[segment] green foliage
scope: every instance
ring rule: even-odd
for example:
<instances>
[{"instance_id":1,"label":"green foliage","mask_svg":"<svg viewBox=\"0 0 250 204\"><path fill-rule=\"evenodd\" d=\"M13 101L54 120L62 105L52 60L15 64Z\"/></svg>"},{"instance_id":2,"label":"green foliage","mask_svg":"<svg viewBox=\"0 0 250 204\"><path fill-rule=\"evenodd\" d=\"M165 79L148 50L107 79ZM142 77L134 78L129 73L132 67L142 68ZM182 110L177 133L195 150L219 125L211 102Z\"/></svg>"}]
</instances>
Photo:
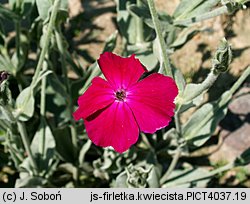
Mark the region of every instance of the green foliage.
<instances>
[{"instance_id":1,"label":"green foliage","mask_svg":"<svg viewBox=\"0 0 250 204\"><path fill-rule=\"evenodd\" d=\"M54 137L51 130L46 121L42 119L39 126L37 131L35 134L31 144L31 149L37 162L38 168L42 175L45 175L49 172L54 160L55 154L55 147L56 145ZM44 140L45 142L42 141Z\"/></svg>"},{"instance_id":2,"label":"green foliage","mask_svg":"<svg viewBox=\"0 0 250 204\"><path fill-rule=\"evenodd\" d=\"M13 20L17 20L19 17L18 15L7 8L0 4L0 18L2 18L11 20L15 19Z\"/></svg>"},{"instance_id":3,"label":"green foliage","mask_svg":"<svg viewBox=\"0 0 250 204\"><path fill-rule=\"evenodd\" d=\"M190 2L189 0L182 0L174 12L173 17L176 19L184 19L191 18L198 15L203 14L211 10L212 6L213 7L221 1L219 0L209 0L211 1L195 0Z\"/></svg>"},{"instance_id":4,"label":"green foliage","mask_svg":"<svg viewBox=\"0 0 250 204\"><path fill-rule=\"evenodd\" d=\"M214 101L204 101L204 95L222 73L228 71L232 58L232 50L225 38L220 42L212 60L212 67L206 79L200 83L187 83L183 74L177 67L170 63L169 67L178 86L179 94L175 101L176 105L175 120L170 126L158 131L154 134L141 134L137 143L125 153L120 154L109 148L102 149L92 144L88 137L83 123L74 121L72 114L76 105L77 98L87 89L95 76L100 76L101 72L96 61L86 68L78 56L80 51L71 38L70 29L74 30L74 19L68 19L68 0L9 0L8 6L0 4L0 141L1 159L3 153L5 160L1 161L1 165L9 165L19 176L15 183L15 187L116 187L141 188L150 187L154 188L163 187L207 187L212 178L216 175L236 167L242 167L250 163L250 149L245 150L233 163L224 164L213 170L209 171L195 162L189 153L201 149L214 133L219 123L225 116L234 93L239 88L250 73L249 66L242 75L231 88ZM219 0L199 1L182 0L171 16L164 11L158 12L152 10L152 0L116 0L116 22L117 30L107 38L103 44L102 52L118 50L124 56L134 54L150 72L159 72L164 74L164 68L166 59L187 44L198 33L202 35L201 30L193 24L225 13L231 14L248 1L229 1L221 6ZM183 124L180 119L190 108L194 109L193 113L188 115L189 119ZM242 173L237 176L243 181L247 176ZM158 26L152 11L159 20ZM156 30L162 31L162 37ZM10 28L5 27L10 22ZM11 33L8 29L15 29Z\"/></svg>"},{"instance_id":5,"label":"green foliage","mask_svg":"<svg viewBox=\"0 0 250 204\"><path fill-rule=\"evenodd\" d=\"M236 160L235 162L238 167L238 165L240 166L242 165L246 165L250 163L250 148L249 148L243 152Z\"/></svg>"},{"instance_id":6,"label":"green foliage","mask_svg":"<svg viewBox=\"0 0 250 204\"><path fill-rule=\"evenodd\" d=\"M232 61L232 52L231 48L229 44L226 40L227 39L222 39L222 40L215 54L213 61L213 68L215 72L224 72L228 70L229 66Z\"/></svg>"},{"instance_id":7,"label":"green foliage","mask_svg":"<svg viewBox=\"0 0 250 204\"><path fill-rule=\"evenodd\" d=\"M230 97L228 92L225 92L221 97L221 98L216 101L211 103L207 103L197 110L190 118L188 122L184 125L183 130L183 136L191 145L198 146L198 147L204 144L211 136L214 132L220 120L224 118L227 112L227 108Z\"/></svg>"},{"instance_id":8,"label":"green foliage","mask_svg":"<svg viewBox=\"0 0 250 204\"><path fill-rule=\"evenodd\" d=\"M36 3L39 15L42 20L46 20L49 14L50 9L52 5L52 1L50 0L36 0Z\"/></svg>"},{"instance_id":9,"label":"green foliage","mask_svg":"<svg viewBox=\"0 0 250 204\"><path fill-rule=\"evenodd\" d=\"M7 71L13 75L16 75L16 69L12 61L8 55L9 54L7 54L3 52L4 53L0 54L0 71Z\"/></svg>"},{"instance_id":10,"label":"green foliage","mask_svg":"<svg viewBox=\"0 0 250 204\"><path fill-rule=\"evenodd\" d=\"M28 87L22 91L17 98L16 100L17 118L18 116L19 120L26 121L33 116L34 112L34 106L35 102L33 92L34 91L30 88L32 87Z\"/></svg>"},{"instance_id":11,"label":"green foliage","mask_svg":"<svg viewBox=\"0 0 250 204\"><path fill-rule=\"evenodd\" d=\"M177 170L174 172L173 173L162 187L166 188L171 187L181 187L185 188L190 187L206 187L206 186L210 179L209 180L209 175L206 179L206 175L209 174L209 171L205 169L201 168L195 168L189 167L189 168L182 170ZM198 179L202 177L205 177L201 179Z\"/></svg>"},{"instance_id":12,"label":"green foliage","mask_svg":"<svg viewBox=\"0 0 250 204\"><path fill-rule=\"evenodd\" d=\"M26 17L30 15L35 3L35 0L24 0L20 1L14 0L9 0L9 2L11 10L12 10L16 13L23 17ZM18 5L19 4L21 5Z\"/></svg>"},{"instance_id":13,"label":"green foliage","mask_svg":"<svg viewBox=\"0 0 250 204\"><path fill-rule=\"evenodd\" d=\"M0 103L1 107L4 107L10 103L11 99L11 93L9 89L7 79L2 79L1 78L0 87ZM0 77L2 78L2 76Z\"/></svg>"},{"instance_id":14,"label":"green foliage","mask_svg":"<svg viewBox=\"0 0 250 204\"><path fill-rule=\"evenodd\" d=\"M117 187L134 187L138 188L147 187L147 178L148 178L151 171L152 167L150 167L146 169L140 166L136 167L133 167L133 165L129 165L126 169L126 175L124 176L118 176ZM127 184L124 186L122 185Z\"/></svg>"},{"instance_id":15,"label":"green foliage","mask_svg":"<svg viewBox=\"0 0 250 204\"><path fill-rule=\"evenodd\" d=\"M14 114L18 119L22 121L26 121L32 117L34 113L35 103L34 94L36 93L37 89L37 87L42 79L52 72L50 71L46 71L48 72L41 72L39 77L33 87L32 85L24 89L18 96L16 100L16 111Z\"/></svg>"}]
</instances>

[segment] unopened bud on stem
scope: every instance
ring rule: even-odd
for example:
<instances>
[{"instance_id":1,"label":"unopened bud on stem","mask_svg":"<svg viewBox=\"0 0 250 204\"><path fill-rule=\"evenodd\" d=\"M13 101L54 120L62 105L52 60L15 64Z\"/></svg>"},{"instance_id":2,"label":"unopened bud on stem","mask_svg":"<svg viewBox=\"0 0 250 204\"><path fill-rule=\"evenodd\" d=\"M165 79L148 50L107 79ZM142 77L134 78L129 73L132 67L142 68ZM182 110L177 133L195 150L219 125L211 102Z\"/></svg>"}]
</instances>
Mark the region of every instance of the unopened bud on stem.
<instances>
[{"instance_id":1,"label":"unopened bud on stem","mask_svg":"<svg viewBox=\"0 0 250 204\"><path fill-rule=\"evenodd\" d=\"M7 80L9 76L9 73L5 71L0 71L0 106L4 106L8 104L10 97L11 99L10 94L10 89L9 91Z\"/></svg>"},{"instance_id":2,"label":"unopened bud on stem","mask_svg":"<svg viewBox=\"0 0 250 204\"><path fill-rule=\"evenodd\" d=\"M0 71L0 84L8 78L9 74L8 72L4 71Z\"/></svg>"},{"instance_id":3,"label":"unopened bud on stem","mask_svg":"<svg viewBox=\"0 0 250 204\"><path fill-rule=\"evenodd\" d=\"M212 68L215 73L216 74L227 71L232 60L232 51L230 46L228 42L225 38L223 38L220 43L218 47L216 52L212 61L213 66Z\"/></svg>"},{"instance_id":4,"label":"unopened bud on stem","mask_svg":"<svg viewBox=\"0 0 250 204\"><path fill-rule=\"evenodd\" d=\"M232 14L239 9L244 8L242 9L246 9L246 5L245 4L250 1L248 0L221 0L222 4L226 6L229 14Z\"/></svg>"}]
</instances>

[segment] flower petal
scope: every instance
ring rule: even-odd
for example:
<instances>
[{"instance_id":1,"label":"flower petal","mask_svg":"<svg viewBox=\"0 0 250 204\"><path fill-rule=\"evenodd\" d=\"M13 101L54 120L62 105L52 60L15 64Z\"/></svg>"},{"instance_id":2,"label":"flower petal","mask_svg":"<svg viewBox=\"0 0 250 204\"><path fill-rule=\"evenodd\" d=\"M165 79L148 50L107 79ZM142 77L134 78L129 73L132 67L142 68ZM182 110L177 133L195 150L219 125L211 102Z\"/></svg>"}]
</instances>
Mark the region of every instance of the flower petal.
<instances>
[{"instance_id":1,"label":"flower petal","mask_svg":"<svg viewBox=\"0 0 250 204\"><path fill-rule=\"evenodd\" d=\"M110 52L106 52L102 54L101 53L100 59L99 57L98 63L105 77L112 86L116 89L125 89L129 86L137 82L143 73L147 71L143 66L138 59L135 58L135 54L127 58L123 58L114 54Z\"/></svg>"},{"instance_id":2,"label":"flower petal","mask_svg":"<svg viewBox=\"0 0 250 204\"><path fill-rule=\"evenodd\" d=\"M92 81L92 83L90 87L85 91L85 93L78 98L78 102L79 108L73 114L73 115L76 121L82 118L86 118L97 111L106 107L112 103L115 99L114 91L108 82L103 79L99 77L95 77Z\"/></svg>"},{"instance_id":3,"label":"flower petal","mask_svg":"<svg viewBox=\"0 0 250 204\"><path fill-rule=\"evenodd\" d=\"M104 147L111 146L118 152L121 153L125 151L132 145L137 141L139 134L139 129L132 112L126 103L120 102L115 102L111 104L111 105L104 109L95 113L95 114L84 120L86 130L88 135L92 142L98 146Z\"/></svg>"},{"instance_id":4,"label":"flower petal","mask_svg":"<svg viewBox=\"0 0 250 204\"><path fill-rule=\"evenodd\" d=\"M126 101L133 113L135 117L141 131L148 133L153 133L157 130L167 126L171 120L171 118L174 114L175 105L173 102L178 93L177 87L173 79L169 77L160 74L152 74L131 87L128 91Z\"/></svg>"}]
</instances>

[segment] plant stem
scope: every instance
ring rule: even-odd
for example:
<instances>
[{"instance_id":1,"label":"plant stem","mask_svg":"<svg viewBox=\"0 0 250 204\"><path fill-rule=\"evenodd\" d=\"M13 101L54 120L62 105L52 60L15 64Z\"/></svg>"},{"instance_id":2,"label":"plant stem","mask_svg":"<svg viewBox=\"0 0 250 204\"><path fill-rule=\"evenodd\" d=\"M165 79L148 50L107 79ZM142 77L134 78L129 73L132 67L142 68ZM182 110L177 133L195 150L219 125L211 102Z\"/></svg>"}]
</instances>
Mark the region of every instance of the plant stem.
<instances>
[{"instance_id":1,"label":"plant stem","mask_svg":"<svg viewBox=\"0 0 250 204\"><path fill-rule=\"evenodd\" d=\"M41 120L45 120L46 106L46 90L47 76L45 76L44 78L43 76L41 87L41 93L40 106L40 110ZM42 157L45 158L46 156L44 151L45 149L45 145L46 139L45 130L46 126L42 126L42 136L40 138L40 146L39 146ZM43 63L43 71L46 71L48 69L48 65L46 60ZM48 54L46 54L46 59L49 59L48 58ZM44 124L44 121L42 121L42 124Z\"/></svg>"},{"instance_id":2,"label":"plant stem","mask_svg":"<svg viewBox=\"0 0 250 204\"><path fill-rule=\"evenodd\" d=\"M182 148L182 144L180 144L179 143L178 147L177 147L175 155L174 155L169 167L167 171L163 176L160 181L161 184L163 184L171 174L174 170L176 166L181 155ZM182 138L182 130L180 120L180 116L178 112L178 110L175 114L174 119L175 117L175 123L176 129L178 136L177 135L178 139L178 142L180 143L180 138Z\"/></svg>"},{"instance_id":3,"label":"plant stem","mask_svg":"<svg viewBox=\"0 0 250 204\"><path fill-rule=\"evenodd\" d=\"M20 32L21 28L19 27L21 27L20 22L18 19L15 23L15 29L16 33L15 40L16 50L18 62L18 66L19 66L20 56ZM19 68L20 67L16 68L19 69Z\"/></svg>"},{"instance_id":4,"label":"plant stem","mask_svg":"<svg viewBox=\"0 0 250 204\"><path fill-rule=\"evenodd\" d=\"M224 166L214 170L204 175L202 175L193 179L190 179L186 181L182 182L182 181L175 183L174 182L174 186L182 185L184 184L197 182L201 180L208 179L206 178L211 178L211 177L223 172L231 169L234 167L234 163L232 162ZM169 185L168 187L170 187Z\"/></svg>"},{"instance_id":5,"label":"plant stem","mask_svg":"<svg viewBox=\"0 0 250 204\"><path fill-rule=\"evenodd\" d=\"M18 18L15 22L15 33L16 31L15 40L16 52L16 56L18 61L17 65L17 69L16 71L21 67L19 67L20 65L20 55L21 57L20 50L20 38L21 32L20 34L21 26L21 18ZM16 8L19 14L21 4L20 0L16 0Z\"/></svg>"},{"instance_id":6,"label":"plant stem","mask_svg":"<svg viewBox=\"0 0 250 204\"><path fill-rule=\"evenodd\" d=\"M68 94L71 95L70 92L71 92L70 87L69 81L67 75L67 70L65 57L64 52L63 44L61 36L62 34L59 28L59 32L56 32L56 39L58 48L60 53L60 57L62 65L62 70L64 77L67 90ZM78 140L76 128L75 123L75 122L72 117L71 120L71 127L72 141L75 148L75 153L77 156L78 152L77 153L78 146ZM73 105L72 100L70 97L68 103L68 108L71 115L72 115L73 111Z\"/></svg>"},{"instance_id":7,"label":"plant stem","mask_svg":"<svg viewBox=\"0 0 250 204\"><path fill-rule=\"evenodd\" d=\"M154 2L153 0L147 0L149 7L152 19L159 42L161 50L163 61L163 62L165 69L166 75L173 77L170 60L167 51L167 47L164 39L162 33L162 31L159 19L158 20L158 15L155 7Z\"/></svg>"},{"instance_id":8,"label":"plant stem","mask_svg":"<svg viewBox=\"0 0 250 204\"><path fill-rule=\"evenodd\" d=\"M150 149L154 150L154 149L148 140L148 139L144 133L141 133L141 136L142 140L146 146Z\"/></svg>"},{"instance_id":9,"label":"plant stem","mask_svg":"<svg viewBox=\"0 0 250 204\"><path fill-rule=\"evenodd\" d=\"M46 86L47 78L46 76L42 78L41 93L40 109L40 113L42 117L45 117L46 103ZM47 70L48 69L48 65L46 61L44 61L43 66L43 71ZM46 59L48 56L47 54L47 56Z\"/></svg>"},{"instance_id":10,"label":"plant stem","mask_svg":"<svg viewBox=\"0 0 250 204\"><path fill-rule=\"evenodd\" d=\"M53 6L52 12L49 23L47 31L45 38L40 56L38 62L37 66L35 70L35 73L33 77L32 81L30 85L32 88L31 88L29 93L29 97L31 97L32 93L32 91L37 80L39 76L40 70L41 72L42 67L45 57L46 54L48 50L49 43L51 39L52 32L55 26L55 24L57 13L59 9L60 4L60 0L55 0ZM27 104L28 100L28 98L26 98L26 100L24 102L24 106ZM18 118L20 114L19 112L16 117Z\"/></svg>"},{"instance_id":11,"label":"plant stem","mask_svg":"<svg viewBox=\"0 0 250 204\"><path fill-rule=\"evenodd\" d=\"M9 136L7 137L6 138L6 144L9 149L9 151L13 160L15 161L13 162L17 165L15 165L17 169L19 168L19 164L23 162L24 158L22 157L24 156L19 153L21 152L18 152L12 147Z\"/></svg>"},{"instance_id":12,"label":"plant stem","mask_svg":"<svg viewBox=\"0 0 250 204\"><path fill-rule=\"evenodd\" d=\"M28 138L27 132L25 126L23 122L18 121L17 123L18 127L21 137L23 143L26 151L31 161L31 163L34 169L34 174L37 175L38 173L38 167L35 160L30 147L30 142Z\"/></svg>"},{"instance_id":13,"label":"plant stem","mask_svg":"<svg viewBox=\"0 0 250 204\"><path fill-rule=\"evenodd\" d=\"M184 103L190 101L198 96L211 87L217 79L219 75L219 73L215 73L212 69L211 71L205 80L201 83L197 87L196 91L189 94L184 100L185 100Z\"/></svg>"},{"instance_id":14,"label":"plant stem","mask_svg":"<svg viewBox=\"0 0 250 204\"><path fill-rule=\"evenodd\" d=\"M46 86L47 78L46 76L42 78L41 89L41 93L40 108L40 113L42 117L45 117L46 103ZM46 61L44 61L43 66L43 71L44 71L48 69L48 65ZM48 55L47 56L48 58Z\"/></svg>"},{"instance_id":15,"label":"plant stem","mask_svg":"<svg viewBox=\"0 0 250 204\"><path fill-rule=\"evenodd\" d=\"M187 25L193 23L195 23L209 19L223 14L228 13L228 9L227 6L222 6L204 14L196 16L197 17L187 18L189 19L178 20L174 21L174 25Z\"/></svg>"},{"instance_id":16,"label":"plant stem","mask_svg":"<svg viewBox=\"0 0 250 204\"><path fill-rule=\"evenodd\" d=\"M161 179L160 180L160 184L163 184L168 178L171 174L175 168L179 159L181 155L182 147L183 146L179 145L176 150L176 152L172 160L168 169Z\"/></svg>"},{"instance_id":17,"label":"plant stem","mask_svg":"<svg viewBox=\"0 0 250 204\"><path fill-rule=\"evenodd\" d=\"M75 177L73 178L75 181L77 186L79 183L79 162L78 157L79 153L78 146L78 137L76 129L75 121L73 120L71 120L70 130L71 130L72 143L74 148L74 152L75 156L74 157L76 162L75 166L76 164L76 170Z\"/></svg>"},{"instance_id":18,"label":"plant stem","mask_svg":"<svg viewBox=\"0 0 250 204\"><path fill-rule=\"evenodd\" d=\"M5 120L0 120L0 127L1 129L6 131L8 127L8 125L3 121Z\"/></svg>"},{"instance_id":19,"label":"plant stem","mask_svg":"<svg viewBox=\"0 0 250 204\"><path fill-rule=\"evenodd\" d=\"M248 66L241 76L234 84L230 90L230 94L233 94L245 80L250 74L250 66Z\"/></svg>"},{"instance_id":20,"label":"plant stem","mask_svg":"<svg viewBox=\"0 0 250 204\"><path fill-rule=\"evenodd\" d=\"M180 119L180 115L178 111L176 111L175 115L174 119L175 117L175 124L178 135L180 138L182 135L182 131Z\"/></svg>"},{"instance_id":21,"label":"plant stem","mask_svg":"<svg viewBox=\"0 0 250 204\"><path fill-rule=\"evenodd\" d=\"M175 153L169 167L166 172L160 180L160 184L163 184L168 178L174 170L176 166L181 155L182 150L182 146L183 146L182 142L180 142L180 140L182 137L182 130L180 120L180 116L178 110L175 114L175 122L176 130L178 135L176 136L178 137L177 139L179 143Z\"/></svg>"},{"instance_id":22,"label":"plant stem","mask_svg":"<svg viewBox=\"0 0 250 204\"><path fill-rule=\"evenodd\" d=\"M141 43L144 42L144 37L143 30L144 32L143 27L143 22L141 18L140 17L136 17L136 26L137 24L136 28L136 32L137 36L136 34L137 43ZM142 4L141 0L137 0L137 5L139 8Z\"/></svg>"},{"instance_id":23,"label":"plant stem","mask_svg":"<svg viewBox=\"0 0 250 204\"><path fill-rule=\"evenodd\" d=\"M83 92L85 92L90 84L94 77L97 76L101 75L102 72L101 71L99 67L98 68L98 64L96 61L95 63L91 65L89 69L93 70L92 71L88 78L86 80L82 88L80 89L79 94L83 94Z\"/></svg>"},{"instance_id":24,"label":"plant stem","mask_svg":"<svg viewBox=\"0 0 250 204\"><path fill-rule=\"evenodd\" d=\"M54 2L52 11L50 19L48 26L47 32L45 38L41 53L39 58L38 63L36 68L35 73L32 80L32 85L34 85L37 79L42 68L43 62L45 58L45 56L48 50L49 43L51 39L52 32L55 26L56 17L59 9L60 4L60 0L55 0Z\"/></svg>"},{"instance_id":25,"label":"plant stem","mask_svg":"<svg viewBox=\"0 0 250 204\"><path fill-rule=\"evenodd\" d=\"M16 8L19 9L20 9L21 3L22 0L16 0Z\"/></svg>"},{"instance_id":26,"label":"plant stem","mask_svg":"<svg viewBox=\"0 0 250 204\"><path fill-rule=\"evenodd\" d=\"M250 73L250 66L248 66L248 67L243 73L240 78L236 81L231 89L223 94L221 98L220 96L219 103L212 112L210 112L204 116L203 120L199 123L185 136L186 140L188 140L193 136L196 131L200 129L203 125L212 118L214 117L214 112L218 111L219 108L223 105L227 104L231 100L232 96L234 93L244 81L249 75Z\"/></svg>"},{"instance_id":27,"label":"plant stem","mask_svg":"<svg viewBox=\"0 0 250 204\"><path fill-rule=\"evenodd\" d=\"M44 43L42 49L34 75L30 87L34 86L39 76L39 74L42 68L42 66L44 62L45 56L48 50L49 43L51 39L52 31L55 25L56 18L57 14L60 4L60 0L55 0L53 6L52 12L49 23L47 32L46 34ZM28 138L27 133L25 126L23 122L17 121L18 128L20 132L23 143L29 157L31 161L32 165L34 169L34 173L37 174L38 174L38 168L35 160L30 147L30 143ZM45 106L44 106L42 107L41 108L41 109L42 114L45 109ZM44 101L42 104L45 104L45 96L44 94L44 99L42 95L42 97ZM45 81L42 83L46 85L46 81ZM31 91L30 94L32 94Z\"/></svg>"},{"instance_id":28,"label":"plant stem","mask_svg":"<svg viewBox=\"0 0 250 204\"><path fill-rule=\"evenodd\" d=\"M168 55L167 52L167 47L164 39L162 34L162 30L160 24L160 20L159 22L158 16L153 0L148 0L148 3L151 15L159 42L162 53L163 62L165 69L166 74L171 77L173 77L170 60ZM179 159L182 149L180 144L177 148L176 153L173 158L169 167L167 171L163 176L161 179L160 183L162 183L165 181L175 168ZM176 128L178 133L178 137L182 136L181 135L181 125L179 119L179 115L180 114L176 113L175 118Z\"/></svg>"},{"instance_id":29,"label":"plant stem","mask_svg":"<svg viewBox=\"0 0 250 204\"><path fill-rule=\"evenodd\" d=\"M69 80L67 75L67 71L65 55L64 49L63 45L62 34L60 27L58 27L56 32L55 33L57 45L60 54L60 58L62 66L62 70L64 78L67 91L68 95L71 96L71 92ZM78 183L79 179L78 156L79 152L78 147L78 137L77 133L76 126L74 119L71 117L70 120L70 127L72 139L72 143L74 147L74 156L76 163L77 170L76 175L74 179L76 180L76 183ZM70 114L71 115L73 114L73 103L71 97L69 97L68 106L69 107L67 107Z\"/></svg>"},{"instance_id":30,"label":"plant stem","mask_svg":"<svg viewBox=\"0 0 250 204\"><path fill-rule=\"evenodd\" d=\"M242 84L250 74L250 67L249 65L240 77L234 84L228 92L225 92L228 94L224 97L223 98L221 102L222 104L228 102L232 97L232 96Z\"/></svg>"},{"instance_id":31,"label":"plant stem","mask_svg":"<svg viewBox=\"0 0 250 204\"><path fill-rule=\"evenodd\" d=\"M67 71L65 55L64 49L63 45L62 34L60 27L58 25L57 31L55 33L56 41L57 45L60 55L60 59L62 67L62 71L64 79L67 92L69 93L70 89L69 79L68 79L67 75Z\"/></svg>"}]
</instances>

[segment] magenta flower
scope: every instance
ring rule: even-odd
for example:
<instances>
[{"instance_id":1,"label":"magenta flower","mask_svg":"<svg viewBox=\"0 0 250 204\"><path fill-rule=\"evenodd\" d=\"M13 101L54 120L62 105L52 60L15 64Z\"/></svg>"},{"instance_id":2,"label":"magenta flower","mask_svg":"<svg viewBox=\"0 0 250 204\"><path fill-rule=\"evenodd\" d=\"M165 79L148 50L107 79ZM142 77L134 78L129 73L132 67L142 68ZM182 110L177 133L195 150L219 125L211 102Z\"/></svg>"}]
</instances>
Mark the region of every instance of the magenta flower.
<instances>
[{"instance_id":1,"label":"magenta flower","mask_svg":"<svg viewBox=\"0 0 250 204\"><path fill-rule=\"evenodd\" d=\"M106 79L99 77L94 78L91 85L82 96L79 97L78 102L79 107L73 115L76 121L83 118L87 134L94 144L103 147L112 146L117 152L121 153L129 149L129 147L137 142L140 131L147 133L153 133L162 128L167 126L171 120L171 118L174 114L175 105L174 100L178 93L177 86L172 78L156 73L152 74L141 80L140 77L147 71L140 62L134 55L126 59L109 52L106 52L100 56L98 63Z\"/></svg>"}]
</instances>

